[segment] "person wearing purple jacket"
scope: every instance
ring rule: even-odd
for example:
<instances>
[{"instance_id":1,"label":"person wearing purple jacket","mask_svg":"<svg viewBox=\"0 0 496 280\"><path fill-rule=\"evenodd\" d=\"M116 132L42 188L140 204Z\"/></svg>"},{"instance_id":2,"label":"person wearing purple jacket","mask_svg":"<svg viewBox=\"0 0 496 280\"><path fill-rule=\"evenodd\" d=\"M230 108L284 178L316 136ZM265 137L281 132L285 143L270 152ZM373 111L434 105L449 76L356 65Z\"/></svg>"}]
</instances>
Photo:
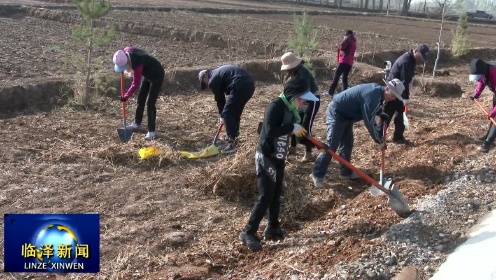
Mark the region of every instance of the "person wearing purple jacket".
<instances>
[{"instance_id":1,"label":"person wearing purple jacket","mask_svg":"<svg viewBox=\"0 0 496 280\"><path fill-rule=\"evenodd\" d=\"M488 117L496 118L496 65L491 65L480 59L471 59L469 74L470 72L469 80L473 82L477 82L477 86L471 98L473 101L479 98L482 92L486 87L493 92L493 108ZM496 128L490 120L488 130L484 136L477 139L484 142L478 147L478 151L484 152L488 152L491 146L494 142L496 138Z\"/></svg>"},{"instance_id":2,"label":"person wearing purple jacket","mask_svg":"<svg viewBox=\"0 0 496 280\"><path fill-rule=\"evenodd\" d=\"M343 91L349 87L348 81L348 77L351 69L353 65L355 52L357 47L357 41L352 30L347 30L343 39L338 48L339 53L338 64L332 83L328 92L328 96L333 96L337 87L339 80L342 74Z\"/></svg>"}]
</instances>

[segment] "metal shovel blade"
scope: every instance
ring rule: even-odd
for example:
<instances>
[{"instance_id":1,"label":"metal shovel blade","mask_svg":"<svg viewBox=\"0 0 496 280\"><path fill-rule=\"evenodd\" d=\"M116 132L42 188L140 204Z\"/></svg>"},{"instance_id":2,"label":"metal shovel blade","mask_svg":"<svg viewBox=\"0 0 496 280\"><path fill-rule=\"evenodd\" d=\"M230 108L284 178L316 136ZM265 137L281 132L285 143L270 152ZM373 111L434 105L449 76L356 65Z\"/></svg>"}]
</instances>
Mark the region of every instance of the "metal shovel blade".
<instances>
[{"instance_id":1,"label":"metal shovel blade","mask_svg":"<svg viewBox=\"0 0 496 280\"><path fill-rule=\"evenodd\" d=\"M130 140L131 140L133 133L134 132L130 129L122 128L118 128L117 130L119 138L122 142L126 142Z\"/></svg>"},{"instance_id":2,"label":"metal shovel blade","mask_svg":"<svg viewBox=\"0 0 496 280\"><path fill-rule=\"evenodd\" d=\"M411 211L406 200L403 196L395 186L394 183L389 190L388 201L388 202L391 207L399 216L403 218L407 218L411 213Z\"/></svg>"}]
</instances>

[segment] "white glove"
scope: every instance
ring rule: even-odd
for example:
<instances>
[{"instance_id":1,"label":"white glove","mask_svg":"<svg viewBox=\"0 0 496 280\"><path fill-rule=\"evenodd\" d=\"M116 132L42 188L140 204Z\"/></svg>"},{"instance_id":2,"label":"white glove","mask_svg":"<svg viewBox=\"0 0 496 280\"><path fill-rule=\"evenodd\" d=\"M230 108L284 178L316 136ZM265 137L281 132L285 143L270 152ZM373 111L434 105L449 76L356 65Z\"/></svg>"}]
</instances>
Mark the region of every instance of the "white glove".
<instances>
[{"instance_id":1,"label":"white glove","mask_svg":"<svg viewBox=\"0 0 496 280\"><path fill-rule=\"evenodd\" d=\"M406 106L410 103L409 99L404 99L403 102L404 106Z\"/></svg>"},{"instance_id":2,"label":"white glove","mask_svg":"<svg viewBox=\"0 0 496 280\"><path fill-rule=\"evenodd\" d=\"M301 124L294 123L293 126L294 124L293 132L292 132L295 136L300 137L301 137L305 136L307 132L305 128L300 125Z\"/></svg>"},{"instance_id":3,"label":"white glove","mask_svg":"<svg viewBox=\"0 0 496 280\"><path fill-rule=\"evenodd\" d=\"M225 124L224 118L220 117L222 118L219 118L219 122L223 124Z\"/></svg>"}]
</instances>

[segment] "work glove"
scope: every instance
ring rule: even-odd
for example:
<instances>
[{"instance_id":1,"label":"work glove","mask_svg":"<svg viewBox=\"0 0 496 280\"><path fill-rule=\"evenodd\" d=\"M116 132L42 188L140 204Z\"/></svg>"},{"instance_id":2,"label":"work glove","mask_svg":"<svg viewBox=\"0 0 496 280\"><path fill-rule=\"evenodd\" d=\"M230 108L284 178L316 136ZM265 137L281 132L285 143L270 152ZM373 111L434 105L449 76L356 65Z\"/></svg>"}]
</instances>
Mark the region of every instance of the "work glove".
<instances>
[{"instance_id":1,"label":"work glove","mask_svg":"<svg viewBox=\"0 0 496 280\"><path fill-rule=\"evenodd\" d=\"M404 106L406 106L410 103L409 99L404 99L403 102Z\"/></svg>"},{"instance_id":2,"label":"work glove","mask_svg":"<svg viewBox=\"0 0 496 280\"><path fill-rule=\"evenodd\" d=\"M220 117L219 120L220 123L225 124L225 122L224 118Z\"/></svg>"},{"instance_id":3,"label":"work glove","mask_svg":"<svg viewBox=\"0 0 496 280\"><path fill-rule=\"evenodd\" d=\"M306 129L299 124L295 123L293 124L294 126L293 131L292 133L297 137L302 137L306 135L307 133Z\"/></svg>"},{"instance_id":4,"label":"work glove","mask_svg":"<svg viewBox=\"0 0 496 280\"><path fill-rule=\"evenodd\" d=\"M122 97L119 99L123 102L127 102L128 98L124 97Z\"/></svg>"}]
</instances>

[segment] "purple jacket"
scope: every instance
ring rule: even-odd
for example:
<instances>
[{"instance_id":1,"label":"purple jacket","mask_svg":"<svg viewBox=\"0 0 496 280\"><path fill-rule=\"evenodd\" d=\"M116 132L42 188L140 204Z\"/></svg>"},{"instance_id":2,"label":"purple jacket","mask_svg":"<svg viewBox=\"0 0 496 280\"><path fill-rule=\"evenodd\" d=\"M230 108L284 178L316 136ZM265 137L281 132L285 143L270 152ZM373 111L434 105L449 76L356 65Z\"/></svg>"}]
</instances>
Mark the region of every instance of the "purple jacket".
<instances>
[{"instance_id":1,"label":"purple jacket","mask_svg":"<svg viewBox=\"0 0 496 280\"><path fill-rule=\"evenodd\" d=\"M348 36L344 36L344 38L340 44L339 47L339 51L340 53L338 62L347 64L351 66L353 65L355 52L357 47L357 41L354 35L346 35Z\"/></svg>"},{"instance_id":2,"label":"purple jacket","mask_svg":"<svg viewBox=\"0 0 496 280\"><path fill-rule=\"evenodd\" d=\"M479 81L473 95L476 98L478 98L487 85L491 91L495 94L496 94L496 89L495 91L496 83L496 66L490 66L489 68L489 72L488 77L485 77ZM493 104L493 108L490 114L492 117L496 116L496 104Z\"/></svg>"}]
</instances>

